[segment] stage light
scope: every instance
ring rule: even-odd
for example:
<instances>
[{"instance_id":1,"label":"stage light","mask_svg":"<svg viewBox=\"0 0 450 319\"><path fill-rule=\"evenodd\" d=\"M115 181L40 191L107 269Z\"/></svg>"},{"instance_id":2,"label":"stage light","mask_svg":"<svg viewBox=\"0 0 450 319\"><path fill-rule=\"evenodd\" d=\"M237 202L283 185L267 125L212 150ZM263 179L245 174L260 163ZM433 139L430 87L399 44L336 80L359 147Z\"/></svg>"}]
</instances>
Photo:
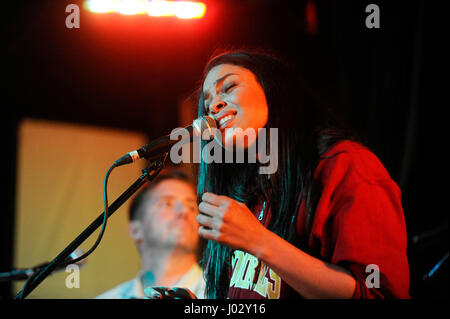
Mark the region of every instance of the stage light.
<instances>
[{"instance_id":1,"label":"stage light","mask_svg":"<svg viewBox=\"0 0 450 319\"><path fill-rule=\"evenodd\" d=\"M86 8L90 11L96 13L110 13L115 12L117 11L117 7L120 1L121 0L89 0L84 4L86 4Z\"/></svg>"},{"instance_id":2,"label":"stage light","mask_svg":"<svg viewBox=\"0 0 450 319\"><path fill-rule=\"evenodd\" d=\"M145 14L147 11L147 7L148 1L144 0L128 0L126 1L120 1L117 7L117 12L121 14L128 15Z\"/></svg>"},{"instance_id":3,"label":"stage light","mask_svg":"<svg viewBox=\"0 0 450 319\"><path fill-rule=\"evenodd\" d=\"M196 19L201 18L204 16L206 9L206 5L200 2L182 1L173 1L155 0L151 1L143 0L89 0L85 3L88 10L95 13L112 13L114 12L126 15L148 14L149 16L156 17L177 17L181 19Z\"/></svg>"},{"instance_id":4,"label":"stage light","mask_svg":"<svg viewBox=\"0 0 450 319\"><path fill-rule=\"evenodd\" d=\"M150 1L148 2L147 13L151 16L155 17L174 16L173 12L174 8L173 3L172 1Z\"/></svg>"},{"instance_id":5,"label":"stage light","mask_svg":"<svg viewBox=\"0 0 450 319\"><path fill-rule=\"evenodd\" d=\"M181 1L179 2L173 2L176 4L174 10L175 15L179 18L186 19L200 18L203 17L204 13L205 13L206 7L203 3L193 2L187 2Z\"/></svg>"}]
</instances>

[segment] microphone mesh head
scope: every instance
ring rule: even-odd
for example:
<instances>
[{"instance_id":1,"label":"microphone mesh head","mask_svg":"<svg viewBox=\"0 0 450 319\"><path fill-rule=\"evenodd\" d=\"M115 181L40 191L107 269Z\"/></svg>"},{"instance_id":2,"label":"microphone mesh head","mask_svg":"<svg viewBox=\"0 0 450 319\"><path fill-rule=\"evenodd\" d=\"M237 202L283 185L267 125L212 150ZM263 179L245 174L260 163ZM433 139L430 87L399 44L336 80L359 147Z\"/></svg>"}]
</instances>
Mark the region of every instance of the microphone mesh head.
<instances>
[{"instance_id":1,"label":"microphone mesh head","mask_svg":"<svg viewBox=\"0 0 450 319\"><path fill-rule=\"evenodd\" d=\"M216 120L209 116L203 116L202 118L202 130L209 128L217 128L217 124ZM203 126L204 126L206 127L203 128Z\"/></svg>"},{"instance_id":2,"label":"microphone mesh head","mask_svg":"<svg viewBox=\"0 0 450 319\"><path fill-rule=\"evenodd\" d=\"M195 133L198 134L202 133L206 130L210 131L209 132L209 136L213 139L215 135L215 131L217 128L217 123L212 117L208 116L203 116L199 118L195 120L194 119L193 125Z\"/></svg>"}]
</instances>

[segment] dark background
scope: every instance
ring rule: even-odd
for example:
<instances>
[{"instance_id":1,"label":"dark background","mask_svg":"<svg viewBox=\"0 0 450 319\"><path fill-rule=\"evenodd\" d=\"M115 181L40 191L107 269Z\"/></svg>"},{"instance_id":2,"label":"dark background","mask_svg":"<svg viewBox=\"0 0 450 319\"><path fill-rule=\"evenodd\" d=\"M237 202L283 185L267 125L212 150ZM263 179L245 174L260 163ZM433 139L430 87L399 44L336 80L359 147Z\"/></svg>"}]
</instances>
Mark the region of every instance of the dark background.
<instances>
[{"instance_id":1,"label":"dark background","mask_svg":"<svg viewBox=\"0 0 450 319\"><path fill-rule=\"evenodd\" d=\"M416 298L448 298L448 259L428 281L421 278L448 252L448 142L447 138L448 74L448 11L441 1L282 1L230 0L204 1L208 9L202 20L157 19L146 16L125 16L113 14L93 14L83 8L82 1L17 0L2 9L3 38L1 123L3 144L1 173L3 184L0 232L1 272L12 268L13 252L17 127L23 117L65 121L141 131L151 139L167 134L177 125L178 104L192 93L198 85L205 62L217 47L233 48L242 46L272 49L296 65L325 102L333 106L379 157L401 189L407 227L411 276L411 297ZM65 28L66 6L71 3L79 4L81 13L80 29ZM374 3L380 7L381 29L369 29L365 27L366 5ZM0 282L0 297L10 298L12 294L10 285ZM316 7L316 25L310 11L306 11L307 3Z\"/></svg>"}]
</instances>

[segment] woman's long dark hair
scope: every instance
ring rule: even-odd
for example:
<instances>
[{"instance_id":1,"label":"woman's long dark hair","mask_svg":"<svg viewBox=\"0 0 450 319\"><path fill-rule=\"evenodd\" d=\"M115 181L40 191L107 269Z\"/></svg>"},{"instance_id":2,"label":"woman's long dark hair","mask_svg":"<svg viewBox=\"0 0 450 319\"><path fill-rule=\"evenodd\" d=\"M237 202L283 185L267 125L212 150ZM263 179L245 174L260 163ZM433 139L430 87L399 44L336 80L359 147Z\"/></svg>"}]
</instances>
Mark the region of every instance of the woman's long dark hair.
<instances>
[{"instance_id":1,"label":"woman's long dark hair","mask_svg":"<svg viewBox=\"0 0 450 319\"><path fill-rule=\"evenodd\" d=\"M245 203L251 209L261 199L266 200L272 212L272 217L268 228L283 238L292 242L291 234L302 198L306 201L307 215L306 228L308 234L314 216L315 204L318 194L313 179L313 174L321 155L331 146L338 141L351 138L337 123L327 110L317 100L289 65L271 54L248 51L233 51L220 54L211 59L204 70L203 79L213 67L223 64L230 64L243 67L253 72L264 90L269 110L269 116L266 128L278 128L278 170L270 176L258 173L259 164L245 163L238 164L216 163L206 164L202 159L199 169L197 194L199 199L205 191L227 196ZM206 297L215 299L227 297L230 277L232 249L209 240L205 249L202 265L206 278ZM204 98L200 92L198 115L205 116Z\"/></svg>"}]
</instances>

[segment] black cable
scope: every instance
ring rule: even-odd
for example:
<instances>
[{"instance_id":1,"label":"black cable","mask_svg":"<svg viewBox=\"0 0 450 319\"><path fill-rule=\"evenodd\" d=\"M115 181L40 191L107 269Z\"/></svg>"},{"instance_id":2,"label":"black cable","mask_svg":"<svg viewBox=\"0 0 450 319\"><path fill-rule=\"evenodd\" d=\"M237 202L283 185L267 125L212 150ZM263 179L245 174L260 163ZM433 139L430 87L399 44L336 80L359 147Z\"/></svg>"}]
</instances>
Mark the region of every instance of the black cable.
<instances>
[{"instance_id":1,"label":"black cable","mask_svg":"<svg viewBox=\"0 0 450 319\"><path fill-rule=\"evenodd\" d=\"M116 166L115 162L108 170L105 176L103 186L104 211L103 218L102 228L98 236L96 241L92 247L85 253L81 256L64 263L62 263L62 266L67 266L67 265L76 263L84 259L89 255L96 249L100 242L102 238L107 224L108 214L108 207L109 209L107 194L107 184L109 176L114 168L116 167Z\"/></svg>"},{"instance_id":2,"label":"black cable","mask_svg":"<svg viewBox=\"0 0 450 319\"><path fill-rule=\"evenodd\" d=\"M94 245L85 253L79 257L66 262L61 263L62 266L66 266L70 264L73 264L80 261L84 259L94 251L97 247L102 239L104 233L106 228L108 216L108 209L107 186L109 176L113 170L117 165L114 163L108 170L105 176L103 186L104 211L103 216L103 221L101 230ZM22 297L29 285L34 279L37 276L47 267L43 267L43 268L36 272L31 276L28 279L20 292L16 297L16 299L22 299Z\"/></svg>"},{"instance_id":3,"label":"black cable","mask_svg":"<svg viewBox=\"0 0 450 319\"><path fill-rule=\"evenodd\" d=\"M23 294L26 290L26 289L30 283L31 282L32 282L39 272L35 272L28 278L24 285L22 289L19 293L15 298L16 299L23 299Z\"/></svg>"}]
</instances>

